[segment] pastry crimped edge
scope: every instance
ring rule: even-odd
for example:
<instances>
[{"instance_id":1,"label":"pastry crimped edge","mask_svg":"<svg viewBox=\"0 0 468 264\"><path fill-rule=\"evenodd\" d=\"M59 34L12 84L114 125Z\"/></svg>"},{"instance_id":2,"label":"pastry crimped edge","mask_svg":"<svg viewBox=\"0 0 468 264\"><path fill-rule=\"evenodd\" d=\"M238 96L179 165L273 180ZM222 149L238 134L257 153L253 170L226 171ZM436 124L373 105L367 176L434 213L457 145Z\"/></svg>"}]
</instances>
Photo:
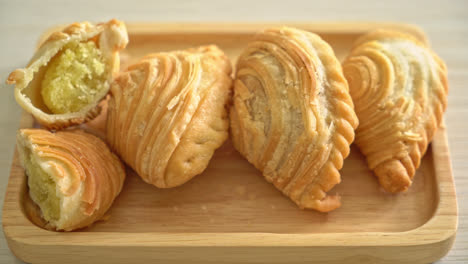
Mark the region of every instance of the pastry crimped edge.
<instances>
[{"instance_id":1,"label":"pastry crimped edge","mask_svg":"<svg viewBox=\"0 0 468 264\"><path fill-rule=\"evenodd\" d=\"M127 30L124 23L116 19L112 19L106 23L92 24L88 22L76 23L70 24L60 31L53 32L39 47L28 64L26 68L14 70L8 77L6 84L15 84L14 94L17 102L22 108L33 115L40 124L49 129L61 129L86 122L97 116L100 112L99 102L109 91L111 82L114 77L119 71L120 65L119 52L126 47L128 40ZM44 74L45 67L54 56L68 43L75 41L83 41L99 37L99 49L102 52L109 70L107 78L107 87L98 93L95 100L77 112L62 114L47 113L35 105L43 99L36 99L34 103L30 98L22 92L31 85L39 88L34 88L37 97L40 96L40 82L36 77Z\"/></svg>"},{"instance_id":2,"label":"pastry crimped edge","mask_svg":"<svg viewBox=\"0 0 468 264\"><path fill-rule=\"evenodd\" d=\"M384 190L391 193L404 192L411 186L415 174L420 165L421 160L436 131L443 121L443 115L447 106L448 83L447 78L447 69L445 64L431 49L426 42L406 33L391 30L379 29L366 34L356 41L350 54L343 63L343 69L350 86L350 92L355 102L355 108L361 123L356 132L356 143L366 157L369 168L373 170ZM367 154L370 150L372 142L367 142L373 138L366 138L372 132L372 125L367 122L370 118L376 119L371 110L372 106L365 102L359 102L365 94L367 88L377 84L374 74L379 73L379 69L369 68L365 74L365 84L361 77L354 74L358 64L365 65L358 60L365 55L359 55L367 46L378 45L379 40L384 42L389 40L395 40L408 41L425 51L432 60L427 67L436 67L436 79L431 78L431 92L426 94L435 100L422 105L426 107L413 115L421 119L429 115L425 120L417 122L415 126L422 125L415 131L402 129L398 142L404 144L406 154L396 154L392 156L370 157L371 153ZM382 105L382 109L395 107L396 111L404 111L409 103L401 98L395 102ZM387 118L399 121L397 117L399 113L387 113ZM394 129L397 124L391 121L386 124L388 130ZM432 109L422 113L428 107ZM361 104L368 105L364 108ZM414 101L412 96L409 100ZM385 117L380 115L380 119Z\"/></svg>"},{"instance_id":3,"label":"pastry crimped edge","mask_svg":"<svg viewBox=\"0 0 468 264\"><path fill-rule=\"evenodd\" d=\"M86 227L103 218L115 199L122 189L126 174L124 166L116 155L112 153L105 143L101 139L80 130L67 130L54 133L41 129L20 129L17 134L17 148L21 164L26 171L24 160L31 155L44 172L54 179L56 186L56 191L60 200L60 219L46 222L46 228L59 231L69 231ZM34 199L34 195L30 195L33 201L39 205Z\"/></svg>"},{"instance_id":4,"label":"pastry crimped edge","mask_svg":"<svg viewBox=\"0 0 468 264\"><path fill-rule=\"evenodd\" d=\"M216 46L210 45L178 51L149 54L119 74L112 85L108 107L107 132L107 140L112 149L146 182L160 188L169 188L181 185L205 170L214 152L228 137L229 120L226 108L231 96L231 64L226 55ZM188 67L180 68L182 61L197 68L197 72L188 74ZM201 94L199 81L210 80L212 85L204 84L205 93ZM178 86L190 77L195 82L181 88ZM199 100L195 109L192 103ZM179 77L174 77L176 71ZM139 98L136 103L133 98ZM181 80L176 78L186 78Z\"/></svg>"},{"instance_id":5,"label":"pastry crimped edge","mask_svg":"<svg viewBox=\"0 0 468 264\"><path fill-rule=\"evenodd\" d=\"M348 85L342 73L341 66L330 46L317 35L308 32L286 27L265 30L258 35L255 41L265 41L270 43L271 39L279 36L263 36L272 33L296 38L296 43L308 41L315 51L313 55L309 54L309 57L318 59L320 63L325 62L324 70L327 75L327 85L332 86L329 100L333 102L333 111L336 116L334 133L330 134L332 144L326 162L319 161L320 168L318 174L314 177L308 173L315 164L306 165L307 169L303 170L299 175L292 175L286 186L279 175L273 180L256 156L247 149L252 143L245 137L244 133L252 133L245 123L249 114L247 108L243 107L238 94L238 81L236 76L235 86L234 105L231 109L231 136L235 148L257 168L262 172L266 180L272 183L301 208L313 209L323 212L328 212L338 208L341 204L340 196L325 194L341 181L339 170L343 165L343 161L349 154L350 150L349 146L354 139L354 129L358 126L358 121L353 109L353 103L348 92ZM316 75L312 70L310 76L314 79L310 87L315 91L320 89L316 84ZM293 150L294 158L289 152L289 159L297 160L295 149L302 149L299 143ZM237 71L239 74L239 62L248 50L244 50L239 59ZM319 103L316 95L309 95L314 98L314 104ZM314 44L321 48L318 54ZM308 55L297 55L302 58ZM307 65L313 68L318 65ZM263 155L259 159L264 160Z\"/></svg>"}]
</instances>

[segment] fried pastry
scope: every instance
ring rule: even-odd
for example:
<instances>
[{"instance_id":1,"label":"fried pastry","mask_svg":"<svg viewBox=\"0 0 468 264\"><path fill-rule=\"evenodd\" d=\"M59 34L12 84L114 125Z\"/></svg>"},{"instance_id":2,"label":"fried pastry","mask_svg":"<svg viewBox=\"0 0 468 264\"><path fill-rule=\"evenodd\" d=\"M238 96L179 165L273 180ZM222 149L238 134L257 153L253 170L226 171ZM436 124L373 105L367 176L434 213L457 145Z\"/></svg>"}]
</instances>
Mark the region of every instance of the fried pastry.
<instances>
[{"instance_id":1,"label":"fried pastry","mask_svg":"<svg viewBox=\"0 0 468 264\"><path fill-rule=\"evenodd\" d=\"M448 90L446 66L440 58L424 43L409 35L395 31L377 30L366 35L357 41L351 53L343 63L344 74L349 83L351 95L355 104L356 112L360 121L360 125L356 131L356 143L366 157L369 168L374 171L381 186L388 192L399 192L407 190L411 184L416 170L436 130L440 126L447 103L447 94Z\"/></svg>"},{"instance_id":2,"label":"fried pastry","mask_svg":"<svg viewBox=\"0 0 468 264\"><path fill-rule=\"evenodd\" d=\"M105 143L97 137L79 130L52 133L46 130L38 129L21 129L17 135L17 146L21 163L28 176L29 193L32 200L40 207L42 215L52 229L68 231L88 226L100 219L110 207L116 197L121 191L125 177L125 169L117 156L111 152Z\"/></svg>"},{"instance_id":3,"label":"fried pastry","mask_svg":"<svg viewBox=\"0 0 468 264\"><path fill-rule=\"evenodd\" d=\"M119 58L119 52L129 43L125 25L116 19L109 22L95 25L87 22L71 24L61 31L52 33L48 39L41 44L26 68L13 71L7 79L7 83L15 85L15 97L20 106L35 117L37 121L47 128L52 129L60 129L72 125L83 123L95 117L100 111L98 103L108 92L113 77L119 70L120 65Z\"/></svg>"},{"instance_id":4,"label":"fried pastry","mask_svg":"<svg viewBox=\"0 0 468 264\"><path fill-rule=\"evenodd\" d=\"M226 107L231 94L231 64L222 51L215 46L205 46L188 50L154 54L148 55L119 75L111 86L107 125L107 138L110 145L128 165L132 167L144 181L161 188L168 188L181 185L203 171L207 166L214 152L228 138L228 117Z\"/></svg>"},{"instance_id":5,"label":"fried pastry","mask_svg":"<svg viewBox=\"0 0 468 264\"><path fill-rule=\"evenodd\" d=\"M239 57L237 64L234 86L234 103L230 111L231 131L234 146L251 163L262 172L265 178L291 199L301 208L307 208L325 212L338 208L341 204L339 195L327 196L326 192L340 182L340 170L350 150L349 146L354 138L354 130L358 124L346 81L343 76L341 66L329 45L315 34L293 28L281 27L266 30L257 35Z\"/></svg>"}]
</instances>

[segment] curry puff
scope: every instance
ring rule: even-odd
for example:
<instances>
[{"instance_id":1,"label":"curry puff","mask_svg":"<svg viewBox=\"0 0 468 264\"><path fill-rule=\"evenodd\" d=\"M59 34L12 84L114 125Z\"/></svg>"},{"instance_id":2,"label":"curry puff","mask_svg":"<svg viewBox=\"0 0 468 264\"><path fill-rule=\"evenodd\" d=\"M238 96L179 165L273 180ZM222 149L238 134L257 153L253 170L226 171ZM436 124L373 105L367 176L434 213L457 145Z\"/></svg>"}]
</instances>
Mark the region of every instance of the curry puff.
<instances>
[{"instance_id":1,"label":"curry puff","mask_svg":"<svg viewBox=\"0 0 468 264\"><path fill-rule=\"evenodd\" d=\"M301 207L326 212L336 209L341 205L340 197L336 195L327 196L326 192L332 189L341 180L339 171L350 151L350 144L354 138L354 130L358 124L346 80L343 75L341 66L330 46L318 36L312 33L288 27L280 27L266 30L258 34L242 53L238 59L234 87L234 102L230 112L232 138L234 146L251 163L262 172L265 178Z\"/></svg>"},{"instance_id":2,"label":"curry puff","mask_svg":"<svg viewBox=\"0 0 468 264\"><path fill-rule=\"evenodd\" d=\"M423 42L409 35L399 32L383 30L377 30L366 35L359 39L343 64L344 73L349 83L351 95L355 105L360 124L356 132L356 143L366 157L369 168L373 170L383 188L389 192L399 192L407 190L411 185L416 169L420 166L421 159L441 122L447 103L448 86L447 81L447 69L442 60Z\"/></svg>"},{"instance_id":3,"label":"curry puff","mask_svg":"<svg viewBox=\"0 0 468 264\"><path fill-rule=\"evenodd\" d=\"M17 135L17 146L21 163L27 174L27 182L31 199L39 206L43 218L51 229L68 231L85 227L102 218L120 192L125 178L125 169L117 156L111 152L105 143L97 137L78 130L72 131L63 131L55 133L40 129L21 129Z\"/></svg>"},{"instance_id":4,"label":"curry puff","mask_svg":"<svg viewBox=\"0 0 468 264\"><path fill-rule=\"evenodd\" d=\"M109 22L95 25L87 22L71 24L61 31L53 32L48 39L41 44L26 68L13 71L7 79L7 83L15 85L15 97L20 106L35 117L38 122L49 129L59 129L85 122L95 117L100 111L98 104L108 93L113 76L118 73L120 65L119 52L127 46L128 38L125 25L116 19Z\"/></svg>"},{"instance_id":5,"label":"curry puff","mask_svg":"<svg viewBox=\"0 0 468 264\"><path fill-rule=\"evenodd\" d=\"M227 139L229 122L226 106L231 96L231 65L224 53L215 46L206 46L186 50L148 55L118 75L111 87L107 123L107 140L112 148L127 164L133 168L144 181L161 188L169 188L183 184L206 168L214 152Z\"/></svg>"}]
</instances>

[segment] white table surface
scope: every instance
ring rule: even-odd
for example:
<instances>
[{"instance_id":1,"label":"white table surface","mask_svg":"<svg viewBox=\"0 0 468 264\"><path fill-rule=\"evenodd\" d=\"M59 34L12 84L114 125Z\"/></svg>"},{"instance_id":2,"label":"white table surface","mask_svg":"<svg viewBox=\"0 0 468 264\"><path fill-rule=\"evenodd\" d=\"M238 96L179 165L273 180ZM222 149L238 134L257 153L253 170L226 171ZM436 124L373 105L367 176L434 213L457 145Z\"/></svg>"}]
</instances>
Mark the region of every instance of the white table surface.
<instances>
[{"instance_id":1,"label":"white table surface","mask_svg":"<svg viewBox=\"0 0 468 264\"><path fill-rule=\"evenodd\" d=\"M86 20L95 21L104 21L114 17L129 22L214 22L218 21L231 22L280 22L295 21L300 22L353 21L388 21L410 23L418 25L427 33L435 50L448 64L450 89L448 110L445 116L458 198L459 212L459 224L456 242L449 254L437 263L468 263L468 178L466 174L468 167L468 117L468 1L412 1L408 0L378 1L374 0L358 1L334 1L330 0L314 1L253 1L151 1L122 0L104 1L97 0L51 1L0 0L0 163L0 202L2 206L13 154L15 135L21 111L14 101L12 87L3 84L9 72L16 68L25 66L31 55L39 35L46 29L54 25ZM8 248L2 232L0 232L0 263L23 263L12 255Z\"/></svg>"}]
</instances>

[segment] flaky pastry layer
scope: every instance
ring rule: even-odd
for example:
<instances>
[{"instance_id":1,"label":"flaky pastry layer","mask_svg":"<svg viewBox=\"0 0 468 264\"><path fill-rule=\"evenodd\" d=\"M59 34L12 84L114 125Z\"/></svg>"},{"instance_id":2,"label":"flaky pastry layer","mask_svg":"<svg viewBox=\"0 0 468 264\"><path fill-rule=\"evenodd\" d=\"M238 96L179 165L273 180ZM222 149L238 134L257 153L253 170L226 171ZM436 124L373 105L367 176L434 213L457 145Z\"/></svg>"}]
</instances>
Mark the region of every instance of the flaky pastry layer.
<instances>
[{"instance_id":1,"label":"flaky pastry layer","mask_svg":"<svg viewBox=\"0 0 468 264\"><path fill-rule=\"evenodd\" d=\"M447 70L445 64L429 47L412 36L400 32L384 30L378 30L362 36L356 43L350 54L343 63L343 69L350 86L350 91L360 123L356 133L356 143L366 157L369 168L373 170L383 188L389 192L399 192L407 190L411 184L417 168L436 130L440 126L447 103L448 86L447 81Z\"/></svg>"},{"instance_id":2,"label":"flaky pastry layer","mask_svg":"<svg viewBox=\"0 0 468 264\"><path fill-rule=\"evenodd\" d=\"M131 166L144 181L161 188L167 188L181 185L203 171L207 166L215 150L227 139L229 122L226 107L231 94L231 64L222 51L215 46L205 46L188 50L154 54L148 55L119 75L112 85L108 109L107 132L107 140L111 146L127 164Z\"/></svg>"},{"instance_id":3,"label":"flaky pastry layer","mask_svg":"<svg viewBox=\"0 0 468 264\"><path fill-rule=\"evenodd\" d=\"M326 196L327 192L340 182L340 170L343 165L343 161L349 154L349 146L354 138L354 130L358 124L354 111L346 80L343 76L341 66L330 46L317 35L293 28L282 27L269 29L259 33L241 54L237 63L234 91L234 104L230 111L232 138L235 148L263 173L264 177L302 208L308 208L326 212L336 209L341 205L339 196Z\"/></svg>"},{"instance_id":4,"label":"flaky pastry layer","mask_svg":"<svg viewBox=\"0 0 468 264\"><path fill-rule=\"evenodd\" d=\"M116 155L112 153L104 142L95 136L78 130L53 133L40 129L20 129L17 135L17 147L21 163L28 176L28 182L31 199L41 208L43 218L47 221L50 228L58 230L69 231L88 226L102 218L120 192L125 178L125 168Z\"/></svg>"},{"instance_id":5,"label":"flaky pastry layer","mask_svg":"<svg viewBox=\"0 0 468 264\"><path fill-rule=\"evenodd\" d=\"M21 107L34 116L39 123L49 129L60 129L85 122L93 118L99 114L100 110L98 103L108 93L113 76L118 73L120 65L119 53L128 44L128 38L126 28L123 22L114 19L106 23L94 24L87 22L71 24L60 31L52 33L48 39L43 42L36 52L26 68L13 71L7 79L7 84L15 84L15 99ZM99 54L88 58L96 61L85 63L77 63L78 57L81 53L77 52L77 56L69 61L67 67L55 67L59 68L65 68L65 72L54 74L47 71L50 62L64 54L71 45L85 44L92 41ZM63 101L74 100L72 90L77 91L81 89L87 92L91 91L94 94L85 100L81 98L75 98L80 102L76 108L73 103ZM100 62L105 69L101 78L99 75L101 69L84 69L90 65L96 65ZM53 87L51 94L44 94L42 89L42 85ZM54 76L55 82L49 81L43 82L46 76ZM61 93L64 91L73 96L57 96L53 93ZM91 75L88 81L82 81L89 74ZM72 106L61 107L61 103ZM99 84L92 80L99 78ZM86 85L93 85L93 87L86 87ZM89 53L83 55L88 57Z\"/></svg>"}]
</instances>

